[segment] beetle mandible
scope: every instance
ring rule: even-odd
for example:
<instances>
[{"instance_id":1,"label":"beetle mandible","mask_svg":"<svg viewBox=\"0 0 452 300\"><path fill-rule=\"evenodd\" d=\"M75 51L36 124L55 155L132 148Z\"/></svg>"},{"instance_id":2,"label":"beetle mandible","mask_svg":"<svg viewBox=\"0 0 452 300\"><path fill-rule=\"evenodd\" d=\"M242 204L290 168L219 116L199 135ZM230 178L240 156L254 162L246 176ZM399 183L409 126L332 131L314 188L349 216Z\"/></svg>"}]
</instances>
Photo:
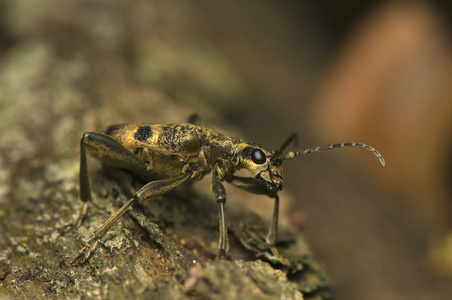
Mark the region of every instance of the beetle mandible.
<instances>
[{"instance_id":1,"label":"beetle mandible","mask_svg":"<svg viewBox=\"0 0 452 300\"><path fill-rule=\"evenodd\" d=\"M136 172L150 172L161 179L149 182L136 192L133 197L93 232L93 236L70 264L82 264L89 260L103 237L116 221L135 203L142 202L162 195L188 181L199 180L211 172L211 195L218 204L219 214L219 234L218 257L225 258L228 248L227 229L225 223L225 212L226 192L222 182L226 182L234 186L255 194L262 194L274 199L274 210L271 224L266 239L270 250L276 257L280 256L275 246L277 235L279 204L278 192L281 191L283 182L282 162L306 154L344 147L359 147L373 152L384 166L385 162L381 154L371 146L361 143L341 143L315 147L300 151L283 152L287 146L296 139L296 135L291 135L276 151L263 147L257 143L249 143L239 138L226 136L205 125L199 124L197 115L193 115L187 123L159 124L126 124L112 125L94 132L85 132L81 140L80 163L80 197L82 204L77 221L73 224L72 228L78 228L87 212L88 203L92 201L87 165L87 151L106 164ZM252 177L235 176L235 172L241 169L247 169Z\"/></svg>"}]
</instances>

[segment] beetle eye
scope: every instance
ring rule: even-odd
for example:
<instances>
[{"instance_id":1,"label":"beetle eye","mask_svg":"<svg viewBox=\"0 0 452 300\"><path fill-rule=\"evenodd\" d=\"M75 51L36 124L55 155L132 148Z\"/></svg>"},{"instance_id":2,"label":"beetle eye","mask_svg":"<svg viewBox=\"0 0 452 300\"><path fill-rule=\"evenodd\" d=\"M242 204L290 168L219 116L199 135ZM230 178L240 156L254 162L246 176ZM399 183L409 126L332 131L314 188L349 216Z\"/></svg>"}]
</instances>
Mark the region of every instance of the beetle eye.
<instances>
[{"instance_id":1,"label":"beetle eye","mask_svg":"<svg viewBox=\"0 0 452 300\"><path fill-rule=\"evenodd\" d=\"M251 154L252 161L257 164L262 164L266 162L266 157L263 151L259 149L255 149Z\"/></svg>"}]
</instances>

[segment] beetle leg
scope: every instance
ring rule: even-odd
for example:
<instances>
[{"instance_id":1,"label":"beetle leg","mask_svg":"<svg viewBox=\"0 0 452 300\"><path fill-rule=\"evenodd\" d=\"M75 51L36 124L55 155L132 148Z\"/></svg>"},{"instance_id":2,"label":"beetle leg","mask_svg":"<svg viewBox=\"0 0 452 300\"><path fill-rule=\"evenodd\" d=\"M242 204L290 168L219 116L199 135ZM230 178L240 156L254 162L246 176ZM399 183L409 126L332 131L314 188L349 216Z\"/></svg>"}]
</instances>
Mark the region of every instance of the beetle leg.
<instances>
[{"instance_id":1,"label":"beetle leg","mask_svg":"<svg viewBox=\"0 0 452 300\"><path fill-rule=\"evenodd\" d=\"M272 222L267 235L266 240L267 244L271 247L273 252L275 252L276 248L275 247L277 236L278 223L279 209L279 196L276 194L274 198L275 200L273 213Z\"/></svg>"},{"instance_id":2,"label":"beetle leg","mask_svg":"<svg viewBox=\"0 0 452 300\"><path fill-rule=\"evenodd\" d=\"M112 215L97 229L93 233L93 237L89 240L85 246L74 259L71 263L72 265L83 264L92 256L100 241L117 220L126 213L126 212L134 203L141 202L160 196L175 188L190 179L192 173L188 173L174 178L152 181L144 186L129 200L118 210Z\"/></svg>"},{"instance_id":3,"label":"beetle leg","mask_svg":"<svg viewBox=\"0 0 452 300\"><path fill-rule=\"evenodd\" d=\"M193 113L193 114L189 116L188 121L188 123L195 124L199 123L200 119L201 119L199 115L197 113Z\"/></svg>"},{"instance_id":4,"label":"beetle leg","mask_svg":"<svg viewBox=\"0 0 452 300\"><path fill-rule=\"evenodd\" d=\"M281 255L276 247L277 233L278 227L279 205L279 197L275 192L274 198L275 200L272 220L266 239L266 243L268 244L273 255L284 265L289 266L292 268L293 264L291 263L285 258Z\"/></svg>"},{"instance_id":5,"label":"beetle leg","mask_svg":"<svg viewBox=\"0 0 452 300\"><path fill-rule=\"evenodd\" d=\"M80 147L80 171L79 175L80 191L80 200L83 202L76 222L72 225L71 230L78 228L81 224L87 212L88 203L92 201L87 165L87 154L86 156L87 149L92 149L108 161L115 161L120 166L127 166L128 168L145 170L149 167L147 163L142 161L135 155L111 137L100 133L90 132L85 132L81 140Z\"/></svg>"},{"instance_id":6,"label":"beetle leg","mask_svg":"<svg viewBox=\"0 0 452 300\"><path fill-rule=\"evenodd\" d=\"M211 192L213 197L217 202L219 209L219 241L218 258L222 259L226 257L226 254L228 250L229 246L227 234L227 228L225 222L225 215L224 206L226 202L226 192L224 187L222 183L218 180L217 175L214 174L212 177L211 188Z\"/></svg>"},{"instance_id":7,"label":"beetle leg","mask_svg":"<svg viewBox=\"0 0 452 300\"><path fill-rule=\"evenodd\" d=\"M230 184L246 191L255 194L263 194L273 198L275 197L276 193L268 188L268 186L265 182L261 180L257 180L253 178L248 177L232 176L232 178L227 182Z\"/></svg>"},{"instance_id":8,"label":"beetle leg","mask_svg":"<svg viewBox=\"0 0 452 300\"><path fill-rule=\"evenodd\" d=\"M277 236L278 223L279 207L279 197L276 192L270 190L265 182L257 180L253 178L245 177L234 176L227 182L234 186L255 194L263 194L275 199L272 221L266 238L266 242L270 247L273 252L276 256L278 252L275 247Z\"/></svg>"}]
</instances>

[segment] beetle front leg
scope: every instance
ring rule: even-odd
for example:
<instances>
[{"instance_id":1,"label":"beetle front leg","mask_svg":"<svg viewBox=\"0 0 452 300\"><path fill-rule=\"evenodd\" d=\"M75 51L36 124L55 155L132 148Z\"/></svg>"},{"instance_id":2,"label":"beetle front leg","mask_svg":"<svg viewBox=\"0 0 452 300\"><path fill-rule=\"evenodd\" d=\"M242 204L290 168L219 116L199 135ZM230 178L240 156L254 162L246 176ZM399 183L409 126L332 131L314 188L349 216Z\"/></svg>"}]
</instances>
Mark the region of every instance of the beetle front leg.
<instances>
[{"instance_id":1,"label":"beetle front leg","mask_svg":"<svg viewBox=\"0 0 452 300\"><path fill-rule=\"evenodd\" d=\"M276 194L274 198L275 200L273 213L272 222L269 229L266 239L267 244L271 247L273 252L277 251L275 247L277 238L278 223L279 209L279 196Z\"/></svg>"},{"instance_id":2,"label":"beetle front leg","mask_svg":"<svg viewBox=\"0 0 452 300\"><path fill-rule=\"evenodd\" d=\"M82 202L82 205L79 212L79 216L72 226L71 230L78 228L81 224L87 212L88 203L92 201L90 185L87 164L87 148L89 148L96 152L108 161L115 161L120 166L128 167L128 168L140 170L145 170L149 167L147 163L142 161L135 155L111 137L100 133L92 132L85 132L81 140L80 147L80 171L79 175L80 191L80 198Z\"/></svg>"},{"instance_id":3,"label":"beetle front leg","mask_svg":"<svg viewBox=\"0 0 452 300\"><path fill-rule=\"evenodd\" d=\"M263 194L275 199L272 221L266 238L266 242L269 246L275 256L280 256L275 246L277 237L278 224L279 208L279 197L276 192L270 190L265 182L257 180L253 178L245 177L234 176L227 182L234 186L255 194Z\"/></svg>"},{"instance_id":4,"label":"beetle front leg","mask_svg":"<svg viewBox=\"0 0 452 300\"><path fill-rule=\"evenodd\" d=\"M157 197L161 196L185 182L191 178L191 172L177 177L168 179L152 181L144 186L127 202L117 211L112 215L97 229L93 232L93 236L87 243L85 247L81 250L77 256L71 263L72 265L83 264L91 257L101 240L112 226L116 223L118 219L126 213L126 212L134 203L141 202Z\"/></svg>"},{"instance_id":5,"label":"beetle front leg","mask_svg":"<svg viewBox=\"0 0 452 300\"><path fill-rule=\"evenodd\" d=\"M226 257L226 254L228 250L229 246L227 234L227 228L225 222L225 215L224 206L226 202L226 192L224 187L222 183L218 180L217 175L214 174L212 177L211 188L211 192L213 197L216 201L218 205L219 209L219 237L218 254L218 258L222 259Z\"/></svg>"}]
</instances>

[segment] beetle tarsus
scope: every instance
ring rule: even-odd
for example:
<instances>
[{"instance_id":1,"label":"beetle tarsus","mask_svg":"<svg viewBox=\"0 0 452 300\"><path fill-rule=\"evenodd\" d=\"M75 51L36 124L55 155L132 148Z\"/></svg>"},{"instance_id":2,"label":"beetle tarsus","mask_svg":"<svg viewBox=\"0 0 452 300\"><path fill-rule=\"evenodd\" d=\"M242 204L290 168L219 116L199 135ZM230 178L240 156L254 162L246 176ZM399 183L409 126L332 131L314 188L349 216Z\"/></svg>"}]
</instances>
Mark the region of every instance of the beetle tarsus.
<instances>
[{"instance_id":1,"label":"beetle tarsus","mask_svg":"<svg viewBox=\"0 0 452 300\"><path fill-rule=\"evenodd\" d=\"M82 265L86 263L91 257L94 253L99 244L99 240L94 237L92 237L82 249L76 257L72 260L71 265L75 266L78 265Z\"/></svg>"}]
</instances>

